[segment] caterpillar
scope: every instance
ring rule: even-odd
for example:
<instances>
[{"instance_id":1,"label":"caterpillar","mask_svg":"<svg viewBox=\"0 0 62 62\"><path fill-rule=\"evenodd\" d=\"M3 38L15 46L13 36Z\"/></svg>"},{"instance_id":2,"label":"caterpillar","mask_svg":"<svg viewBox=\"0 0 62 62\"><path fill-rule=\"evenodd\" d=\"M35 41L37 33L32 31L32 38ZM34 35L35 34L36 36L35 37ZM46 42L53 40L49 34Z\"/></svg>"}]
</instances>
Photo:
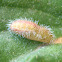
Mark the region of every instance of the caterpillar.
<instances>
[{"instance_id":1,"label":"caterpillar","mask_svg":"<svg viewBox=\"0 0 62 62\"><path fill-rule=\"evenodd\" d=\"M51 43L53 39L53 35L51 31L46 28L47 27L40 26L37 24L31 21L23 20L17 20L13 22L12 22L10 26L10 30L15 33L20 35L28 39L38 41L40 42Z\"/></svg>"}]
</instances>

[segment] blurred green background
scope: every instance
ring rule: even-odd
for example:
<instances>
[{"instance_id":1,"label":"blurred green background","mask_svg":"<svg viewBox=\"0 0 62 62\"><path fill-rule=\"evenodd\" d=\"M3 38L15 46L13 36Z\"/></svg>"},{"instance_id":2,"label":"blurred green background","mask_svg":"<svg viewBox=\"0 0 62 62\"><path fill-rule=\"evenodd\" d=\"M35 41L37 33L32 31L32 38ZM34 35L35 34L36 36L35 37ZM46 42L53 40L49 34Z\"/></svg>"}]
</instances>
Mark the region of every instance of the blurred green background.
<instances>
[{"instance_id":1,"label":"blurred green background","mask_svg":"<svg viewBox=\"0 0 62 62\"><path fill-rule=\"evenodd\" d=\"M54 35L56 36L55 38L61 37L62 35L62 0L0 0L0 62L61 62L62 60L62 44L51 45L47 46L42 46L43 43L38 42L26 39L14 34L11 34L7 29L9 28L5 26L7 25L5 24L8 24L9 20L14 21L16 19L21 19L19 18L25 19L25 18L29 20L30 18L30 20L32 19L35 23L35 21L39 21L38 25L39 23L39 25L44 24L42 25L48 26L53 29L51 30L54 31Z\"/></svg>"}]
</instances>

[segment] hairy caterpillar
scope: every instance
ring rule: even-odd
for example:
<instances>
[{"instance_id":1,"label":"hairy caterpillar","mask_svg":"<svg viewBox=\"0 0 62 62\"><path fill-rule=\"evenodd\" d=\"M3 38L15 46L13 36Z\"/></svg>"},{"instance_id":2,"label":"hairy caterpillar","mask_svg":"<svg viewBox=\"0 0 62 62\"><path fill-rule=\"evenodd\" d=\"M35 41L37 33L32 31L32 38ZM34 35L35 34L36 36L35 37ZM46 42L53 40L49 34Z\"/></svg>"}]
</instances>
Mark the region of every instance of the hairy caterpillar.
<instances>
[{"instance_id":1,"label":"hairy caterpillar","mask_svg":"<svg viewBox=\"0 0 62 62\"><path fill-rule=\"evenodd\" d=\"M40 26L37 24L31 21L23 20L17 20L13 22L12 22L10 26L11 31L15 32L15 33L20 35L28 39L42 42L51 43L53 39L53 36L51 32L50 33L50 29L49 31L46 27Z\"/></svg>"}]
</instances>

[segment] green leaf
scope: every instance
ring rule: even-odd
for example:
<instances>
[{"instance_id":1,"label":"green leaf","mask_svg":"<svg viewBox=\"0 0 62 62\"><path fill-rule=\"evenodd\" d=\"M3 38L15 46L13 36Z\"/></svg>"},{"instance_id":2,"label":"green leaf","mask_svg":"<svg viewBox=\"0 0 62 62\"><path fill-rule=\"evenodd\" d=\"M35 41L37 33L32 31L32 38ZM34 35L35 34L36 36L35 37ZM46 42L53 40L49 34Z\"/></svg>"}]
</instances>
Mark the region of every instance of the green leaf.
<instances>
[{"instance_id":1,"label":"green leaf","mask_svg":"<svg viewBox=\"0 0 62 62\"><path fill-rule=\"evenodd\" d=\"M17 19L26 19L30 21L31 19L34 22L38 21L39 26L40 25L48 26L53 29L51 30L55 32L53 33L56 37L54 38L62 37L62 0L0 0L0 62L16 62L14 61L19 62L61 62L62 60L62 44L50 45L46 46L45 44L44 46L44 43L31 40L27 39L15 34L11 33L8 29L7 24L9 24L9 22L11 22Z\"/></svg>"},{"instance_id":2,"label":"green leaf","mask_svg":"<svg viewBox=\"0 0 62 62\"><path fill-rule=\"evenodd\" d=\"M19 62L59 62L57 61L61 62L62 60L62 43L61 45L57 44L58 45L52 45L41 47L34 51L28 54L22 56L22 55L14 59L11 59L13 60L9 62L16 62L14 61Z\"/></svg>"}]
</instances>

